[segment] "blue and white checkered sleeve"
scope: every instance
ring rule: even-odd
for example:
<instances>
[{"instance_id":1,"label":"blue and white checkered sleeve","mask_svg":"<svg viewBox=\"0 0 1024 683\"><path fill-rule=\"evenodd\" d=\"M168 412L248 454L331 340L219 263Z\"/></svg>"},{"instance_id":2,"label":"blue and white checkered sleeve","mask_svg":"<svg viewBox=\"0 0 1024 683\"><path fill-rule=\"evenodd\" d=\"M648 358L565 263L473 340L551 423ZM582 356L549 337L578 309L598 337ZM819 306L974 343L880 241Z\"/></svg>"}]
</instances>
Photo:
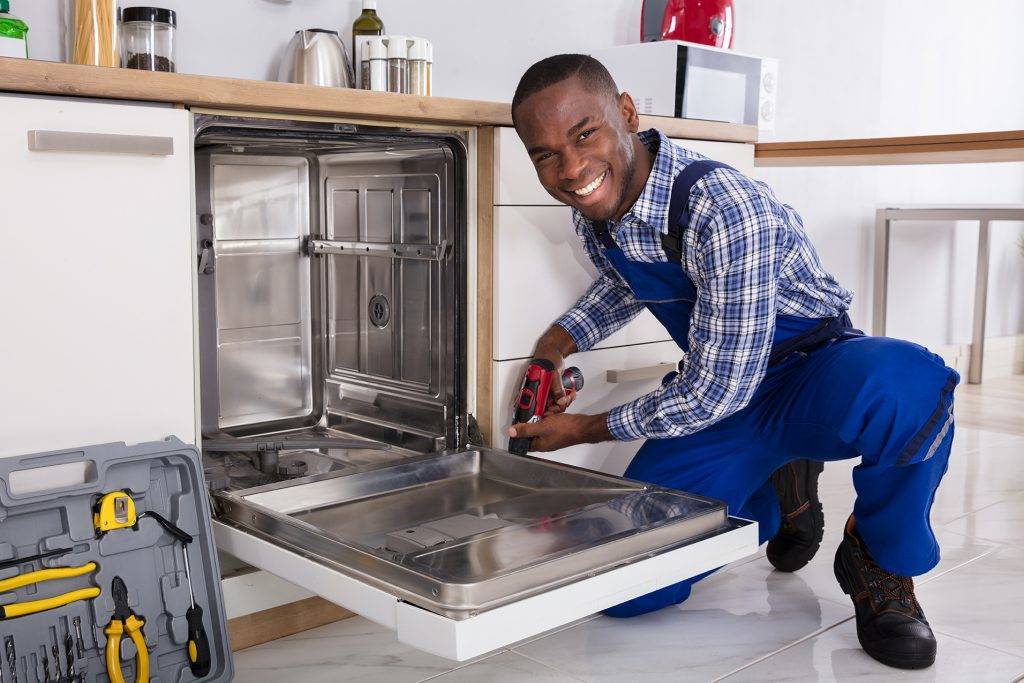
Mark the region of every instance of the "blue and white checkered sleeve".
<instances>
[{"instance_id":1,"label":"blue and white checkered sleeve","mask_svg":"<svg viewBox=\"0 0 1024 683\"><path fill-rule=\"evenodd\" d=\"M628 286L624 283L601 253L591 233L583 233L581 238L588 256L599 272L599 276L569 310L560 317L554 323L567 331L574 341L578 351L585 351L609 336L637 316L643 309L643 305L637 302Z\"/></svg>"},{"instance_id":2,"label":"blue and white checkered sleeve","mask_svg":"<svg viewBox=\"0 0 1024 683\"><path fill-rule=\"evenodd\" d=\"M697 293L688 336L690 350L681 363L678 375L659 389L610 411L607 426L616 439L664 438L688 435L711 425L747 405L765 373L774 335L780 234L783 223L767 201L748 180L731 171L718 170L702 181L706 189L693 200L690 226L696 230L696 246L691 267Z\"/></svg>"}]
</instances>

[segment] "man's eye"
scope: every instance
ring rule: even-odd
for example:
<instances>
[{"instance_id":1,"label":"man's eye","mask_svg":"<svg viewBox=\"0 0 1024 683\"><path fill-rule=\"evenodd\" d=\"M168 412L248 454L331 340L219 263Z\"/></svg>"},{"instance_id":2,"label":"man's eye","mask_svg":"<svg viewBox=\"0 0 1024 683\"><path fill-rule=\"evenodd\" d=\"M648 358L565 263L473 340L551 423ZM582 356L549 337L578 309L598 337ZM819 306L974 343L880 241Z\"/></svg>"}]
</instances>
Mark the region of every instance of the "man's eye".
<instances>
[{"instance_id":1,"label":"man's eye","mask_svg":"<svg viewBox=\"0 0 1024 683\"><path fill-rule=\"evenodd\" d=\"M539 163L544 161L550 158L553 155L550 153L542 153L536 157L536 162Z\"/></svg>"},{"instance_id":2,"label":"man's eye","mask_svg":"<svg viewBox=\"0 0 1024 683\"><path fill-rule=\"evenodd\" d=\"M585 131L580 134L578 139L581 141L586 139L590 137L597 129L590 129Z\"/></svg>"}]
</instances>

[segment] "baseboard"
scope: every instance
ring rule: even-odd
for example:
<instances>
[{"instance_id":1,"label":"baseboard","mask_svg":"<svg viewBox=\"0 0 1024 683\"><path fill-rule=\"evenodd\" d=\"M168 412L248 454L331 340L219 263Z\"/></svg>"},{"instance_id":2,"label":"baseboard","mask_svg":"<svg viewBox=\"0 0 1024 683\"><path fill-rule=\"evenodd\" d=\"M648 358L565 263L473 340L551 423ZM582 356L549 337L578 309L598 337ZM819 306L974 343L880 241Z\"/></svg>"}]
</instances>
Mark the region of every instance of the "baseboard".
<instances>
[{"instance_id":1,"label":"baseboard","mask_svg":"<svg viewBox=\"0 0 1024 683\"><path fill-rule=\"evenodd\" d=\"M1010 376L1024 373L1024 333L1004 336L986 338L983 365L982 380ZM969 367L972 344L951 344L937 347L932 350L942 357L947 365L966 377Z\"/></svg>"},{"instance_id":2,"label":"baseboard","mask_svg":"<svg viewBox=\"0 0 1024 683\"><path fill-rule=\"evenodd\" d=\"M309 598L229 619L227 625L230 644L233 651L240 650L351 617L356 615L322 598L314 596Z\"/></svg>"}]
</instances>

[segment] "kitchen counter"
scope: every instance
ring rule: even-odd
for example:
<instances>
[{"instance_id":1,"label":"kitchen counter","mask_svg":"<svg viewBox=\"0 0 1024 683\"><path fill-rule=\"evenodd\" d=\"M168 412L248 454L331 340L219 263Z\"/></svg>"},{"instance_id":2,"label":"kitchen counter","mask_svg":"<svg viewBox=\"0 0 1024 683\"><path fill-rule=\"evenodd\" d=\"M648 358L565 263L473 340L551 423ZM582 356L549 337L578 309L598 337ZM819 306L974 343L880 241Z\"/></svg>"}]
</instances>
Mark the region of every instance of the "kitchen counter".
<instances>
[{"instance_id":1,"label":"kitchen counter","mask_svg":"<svg viewBox=\"0 0 1024 683\"><path fill-rule=\"evenodd\" d=\"M511 112L509 103L397 94L229 78L74 65L47 61L0 58L0 91L168 103L228 110L336 117L353 117L371 120L482 126L511 126ZM755 142L757 127L719 122L643 116L640 125L660 129L671 137L739 142Z\"/></svg>"},{"instance_id":2,"label":"kitchen counter","mask_svg":"<svg viewBox=\"0 0 1024 683\"><path fill-rule=\"evenodd\" d=\"M1024 130L876 138L758 143L755 149L755 165L760 167L779 166L840 166L950 163L978 163L1024 161Z\"/></svg>"}]
</instances>

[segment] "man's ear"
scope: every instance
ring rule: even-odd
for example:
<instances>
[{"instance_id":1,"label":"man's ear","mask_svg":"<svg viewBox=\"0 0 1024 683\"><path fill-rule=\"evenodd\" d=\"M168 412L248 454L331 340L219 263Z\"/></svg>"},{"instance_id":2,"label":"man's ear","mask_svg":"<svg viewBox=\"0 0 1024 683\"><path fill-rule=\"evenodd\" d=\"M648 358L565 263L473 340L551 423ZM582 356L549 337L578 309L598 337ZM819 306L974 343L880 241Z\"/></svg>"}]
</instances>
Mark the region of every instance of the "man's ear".
<instances>
[{"instance_id":1,"label":"man's ear","mask_svg":"<svg viewBox=\"0 0 1024 683\"><path fill-rule=\"evenodd\" d=\"M619 108L628 129L630 133L637 133L639 130L639 116L633 100L627 92L623 92L618 96L619 104Z\"/></svg>"}]
</instances>

